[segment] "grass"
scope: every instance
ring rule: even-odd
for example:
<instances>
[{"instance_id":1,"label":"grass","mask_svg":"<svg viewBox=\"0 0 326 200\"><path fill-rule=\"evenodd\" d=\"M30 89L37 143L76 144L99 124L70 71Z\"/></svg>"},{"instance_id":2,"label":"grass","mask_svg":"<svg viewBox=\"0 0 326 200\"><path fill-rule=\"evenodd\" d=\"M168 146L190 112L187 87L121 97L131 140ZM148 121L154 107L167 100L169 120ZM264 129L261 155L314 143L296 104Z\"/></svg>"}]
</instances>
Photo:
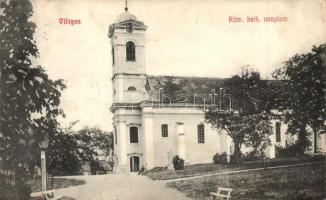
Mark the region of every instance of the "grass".
<instances>
[{"instance_id":1,"label":"grass","mask_svg":"<svg viewBox=\"0 0 326 200\"><path fill-rule=\"evenodd\" d=\"M226 166L213 164L209 163L211 164L202 164L186 166L184 170L180 170L172 171L168 170L165 168L157 168L146 172L147 176L154 180L165 180L178 178L189 177L200 175L216 173L224 171L227 169L232 169L237 170L235 169L240 169L239 167L231 166Z\"/></svg>"},{"instance_id":2,"label":"grass","mask_svg":"<svg viewBox=\"0 0 326 200\"><path fill-rule=\"evenodd\" d=\"M263 161L258 161L244 162L241 166L231 165L227 165L213 164L213 163L193 165L185 166L184 170L171 171L166 168L160 167L162 168L156 168L152 170L147 171L146 174L148 177L154 180L165 180L179 178L190 177L194 176L212 174L243 169L248 169L265 167L278 166L295 164L312 162L325 161L325 156L317 159L305 158L295 157L293 158L281 158L271 159L265 160L265 164Z\"/></svg>"},{"instance_id":3,"label":"grass","mask_svg":"<svg viewBox=\"0 0 326 200\"><path fill-rule=\"evenodd\" d=\"M66 188L71 186L75 186L82 185L86 183L84 180L71 179L67 178L54 178L53 189ZM37 192L41 191L41 180L42 179L39 178L35 179L28 181L28 183L31 187L32 192ZM51 190L51 180L49 180L48 186Z\"/></svg>"},{"instance_id":4,"label":"grass","mask_svg":"<svg viewBox=\"0 0 326 200\"><path fill-rule=\"evenodd\" d=\"M326 197L326 163L316 163L308 165L277 169L272 169L260 171L248 172L226 175L208 177L181 181L168 183L169 187L176 189L184 193L188 196L196 200L201 200L208 199L209 193L217 190L217 187L226 187L233 188L231 195L232 199L257 200L265 199L276 200L282 199L287 200L320 200Z\"/></svg>"}]
</instances>

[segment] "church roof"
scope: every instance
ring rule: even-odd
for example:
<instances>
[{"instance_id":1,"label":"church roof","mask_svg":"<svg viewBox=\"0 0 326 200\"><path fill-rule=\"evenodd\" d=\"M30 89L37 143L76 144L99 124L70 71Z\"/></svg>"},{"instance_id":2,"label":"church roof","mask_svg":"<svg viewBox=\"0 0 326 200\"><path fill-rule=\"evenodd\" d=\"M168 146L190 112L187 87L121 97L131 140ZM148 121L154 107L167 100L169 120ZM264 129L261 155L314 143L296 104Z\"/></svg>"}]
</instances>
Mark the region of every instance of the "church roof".
<instances>
[{"instance_id":1,"label":"church roof","mask_svg":"<svg viewBox=\"0 0 326 200\"><path fill-rule=\"evenodd\" d=\"M158 102L160 99L164 101L168 102L168 98L164 98L163 99L163 95L166 97L168 96L171 100L171 103L179 103L187 98L187 103L192 103L202 101L204 96L206 104L211 101L215 92L215 95L219 94L220 88L223 88L225 82L229 78L220 78L198 77L169 76L157 76L147 75L146 90L152 100ZM267 84L266 87L269 87L271 89L276 89L280 87L281 81L271 80L265 80Z\"/></svg>"},{"instance_id":2,"label":"church roof","mask_svg":"<svg viewBox=\"0 0 326 200\"><path fill-rule=\"evenodd\" d=\"M148 74L147 78L146 89L151 98L155 101L157 101L161 98L162 100L162 95L168 96L172 99L172 103L177 102L184 100L184 97L178 100L181 96L186 96L188 103L194 101L194 95L203 95L209 99L209 95L213 93L213 88L218 94L219 88L223 87L224 81L227 79L219 78L197 77L168 76L149 76Z\"/></svg>"}]
</instances>

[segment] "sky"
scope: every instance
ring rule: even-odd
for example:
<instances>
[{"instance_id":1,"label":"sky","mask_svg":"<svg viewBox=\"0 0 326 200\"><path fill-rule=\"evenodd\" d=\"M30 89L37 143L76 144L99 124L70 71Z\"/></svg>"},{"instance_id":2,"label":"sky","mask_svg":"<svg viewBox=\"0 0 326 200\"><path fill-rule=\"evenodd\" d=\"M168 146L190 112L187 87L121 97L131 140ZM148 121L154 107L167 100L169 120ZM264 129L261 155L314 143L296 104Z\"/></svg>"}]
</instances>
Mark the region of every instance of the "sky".
<instances>
[{"instance_id":1,"label":"sky","mask_svg":"<svg viewBox=\"0 0 326 200\"><path fill-rule=\"evenodd\" d=\"M129 11L148 26L146 33L146 73L152 75L171 75L188 76L229 77L239 72L242 66L249 65L260 71L263 78L271 78L271 73L285 61L296 54L308 52L315 45L325 43L326 37L326 0L278 0L272 1L260 0L133 0L128 0ZM114 22L117 16L124 11L124 0L33 0L34 12L33 20L37 25L35 37L41 56L36 60L36 64L43 66L52 79L64 79L67 86L62 95L61 106L65 112L66 118L60 120L64 126L73 121L79 120L76 129L85 126L96 126L108 131L112 131L112 115L109 109L112 102L112 89L111 85L112 67L110 39L107 37L109 25ZM262 22L264 17L287 17L287 22L271 23L246 23L246 16L253 17L258 16ZM59 18L79 19L81 24L73 25L64 25L59 23ZM243 18L244 22L240 23L229 22L229 16Z\"/></svg>"}]
</instances>

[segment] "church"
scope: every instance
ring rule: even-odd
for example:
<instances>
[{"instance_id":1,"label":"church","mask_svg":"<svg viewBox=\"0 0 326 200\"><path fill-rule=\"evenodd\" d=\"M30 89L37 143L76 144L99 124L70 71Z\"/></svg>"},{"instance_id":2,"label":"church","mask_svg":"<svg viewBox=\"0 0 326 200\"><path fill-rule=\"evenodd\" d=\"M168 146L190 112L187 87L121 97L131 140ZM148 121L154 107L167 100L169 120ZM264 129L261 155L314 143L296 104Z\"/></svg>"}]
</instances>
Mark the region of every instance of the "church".
<instances>
[{"instance_id":1,"label":"church","mask_svg":"<svg viewBox=\"0 0 326 200\"><path fill-rule=\"evenodd\" d=\"M232 139L223 132L219 133L204 122L203 99L211 95L212 88L221 88L215 92L221 96L223 91L222 87L224 79L218 78L187 77L173 76L152 76L146 74L145 65L145 35L147 26L134 15L130 13L126 7L124 12L118 16L115 22L109 26L109 37L111 41L112 65L112 76L113 102L111 109L113 116L114 138L114 149L116 157L115 172L138 172L143 165L147 170L157 167L168 167L171 163L171 157L177 155L185 160L186 164L212 163L214 154L226 152L229 156L232 152ZM267 157L275 158L275 145L285 146L290 140L286 134L286 125L276 120L272 120L274 134L270 137L271 145L266 152ZM231 103L232 99L226 96L225 100Z\"/></svg>"}]
</instances>

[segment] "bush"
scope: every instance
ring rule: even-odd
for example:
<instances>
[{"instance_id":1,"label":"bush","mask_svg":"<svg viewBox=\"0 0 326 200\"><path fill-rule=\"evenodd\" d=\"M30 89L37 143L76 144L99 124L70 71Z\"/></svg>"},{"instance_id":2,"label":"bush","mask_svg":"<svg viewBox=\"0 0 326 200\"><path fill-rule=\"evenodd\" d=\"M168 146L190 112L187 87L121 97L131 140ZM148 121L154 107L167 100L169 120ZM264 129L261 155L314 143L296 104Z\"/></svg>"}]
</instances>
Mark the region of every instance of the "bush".
<instances>
[{"instance_id":1,"label":"bush","mask_svg":"<svg viewBox=\"0 0 326 200\"><path fill-rule=\"evenodd\" d=\"M263 158L259 156L258 157L257 152L253 151L248 153L247 153L244 155L243 155L241 160L244 161L255 161L260 160Z\"/></svg>"},{"instance_id":2,"label":"bush","mask_svg":"<svg viewBox=\"0 0 326 200\"><path fill-rule=\"evenodd\" d=\"M221 153L223 154L216 153L213 157L214 164L228 164L227 161L227 156L226 152Z\"/></svg>"},{"instance_id":3,"label":"bush","mask_svg":"<svg viewBox=\"0 0 326 200\"><path fill-rule=\"evenodd\" d=\"M173 161L174 169L177 170L183 170L184 168L184 160L177 155L173 157Z\"/></svg>"},{"instance_id":4,"label":"bush","mask_svg":"<svg viewBox=\"0 0 326 200\"><path fill-rule=\"evenodd\" d=\"M224 164L222 165L229 164L235 164L237 163L236 159L234 155L230 155L230 161L228 164L227 160L227 156L226 152L221 153L223 154L216 153L213 157L213 160L214 164ZM239 162L241 163L242 161L242 156L243 156L241 153Z\"/></svg>"},{"instance_id":5,"label":"bush","mask_svg":"<svg viewBox=\"0 0 326 200\"><path fill-rule=\"evenodd\" d=\"M300 152L300 150L301 146L300 148L297 144L294 144L294 145L286 147L276 146L276 157L282 158L286 158L298 156L298 152Z\"/></svg>"},{"instance_id":6,"label":"bush","mask_svg":"<svg viewBox=\"0 0 326 200\"><path fill-rule=\"evenodd\" d=\"M30 195L31 191L29 186L27 185L18 185L14 186L8 185L0 181L0 199L3 200L15 200L26 199L30 199Z\"/></svg>"},{"instance_id":7,"label":"bush","mask_svg":"<svg viewBox=\"0 0 326 200\"><path fill-rule=\"evenodd\" d=\"M107 169L106 169L102 162L98 160L94 160L90 162L91 173L92 175L96 175L99 172L105 173L109 170Z\"/></svg>"}]
</instances>

